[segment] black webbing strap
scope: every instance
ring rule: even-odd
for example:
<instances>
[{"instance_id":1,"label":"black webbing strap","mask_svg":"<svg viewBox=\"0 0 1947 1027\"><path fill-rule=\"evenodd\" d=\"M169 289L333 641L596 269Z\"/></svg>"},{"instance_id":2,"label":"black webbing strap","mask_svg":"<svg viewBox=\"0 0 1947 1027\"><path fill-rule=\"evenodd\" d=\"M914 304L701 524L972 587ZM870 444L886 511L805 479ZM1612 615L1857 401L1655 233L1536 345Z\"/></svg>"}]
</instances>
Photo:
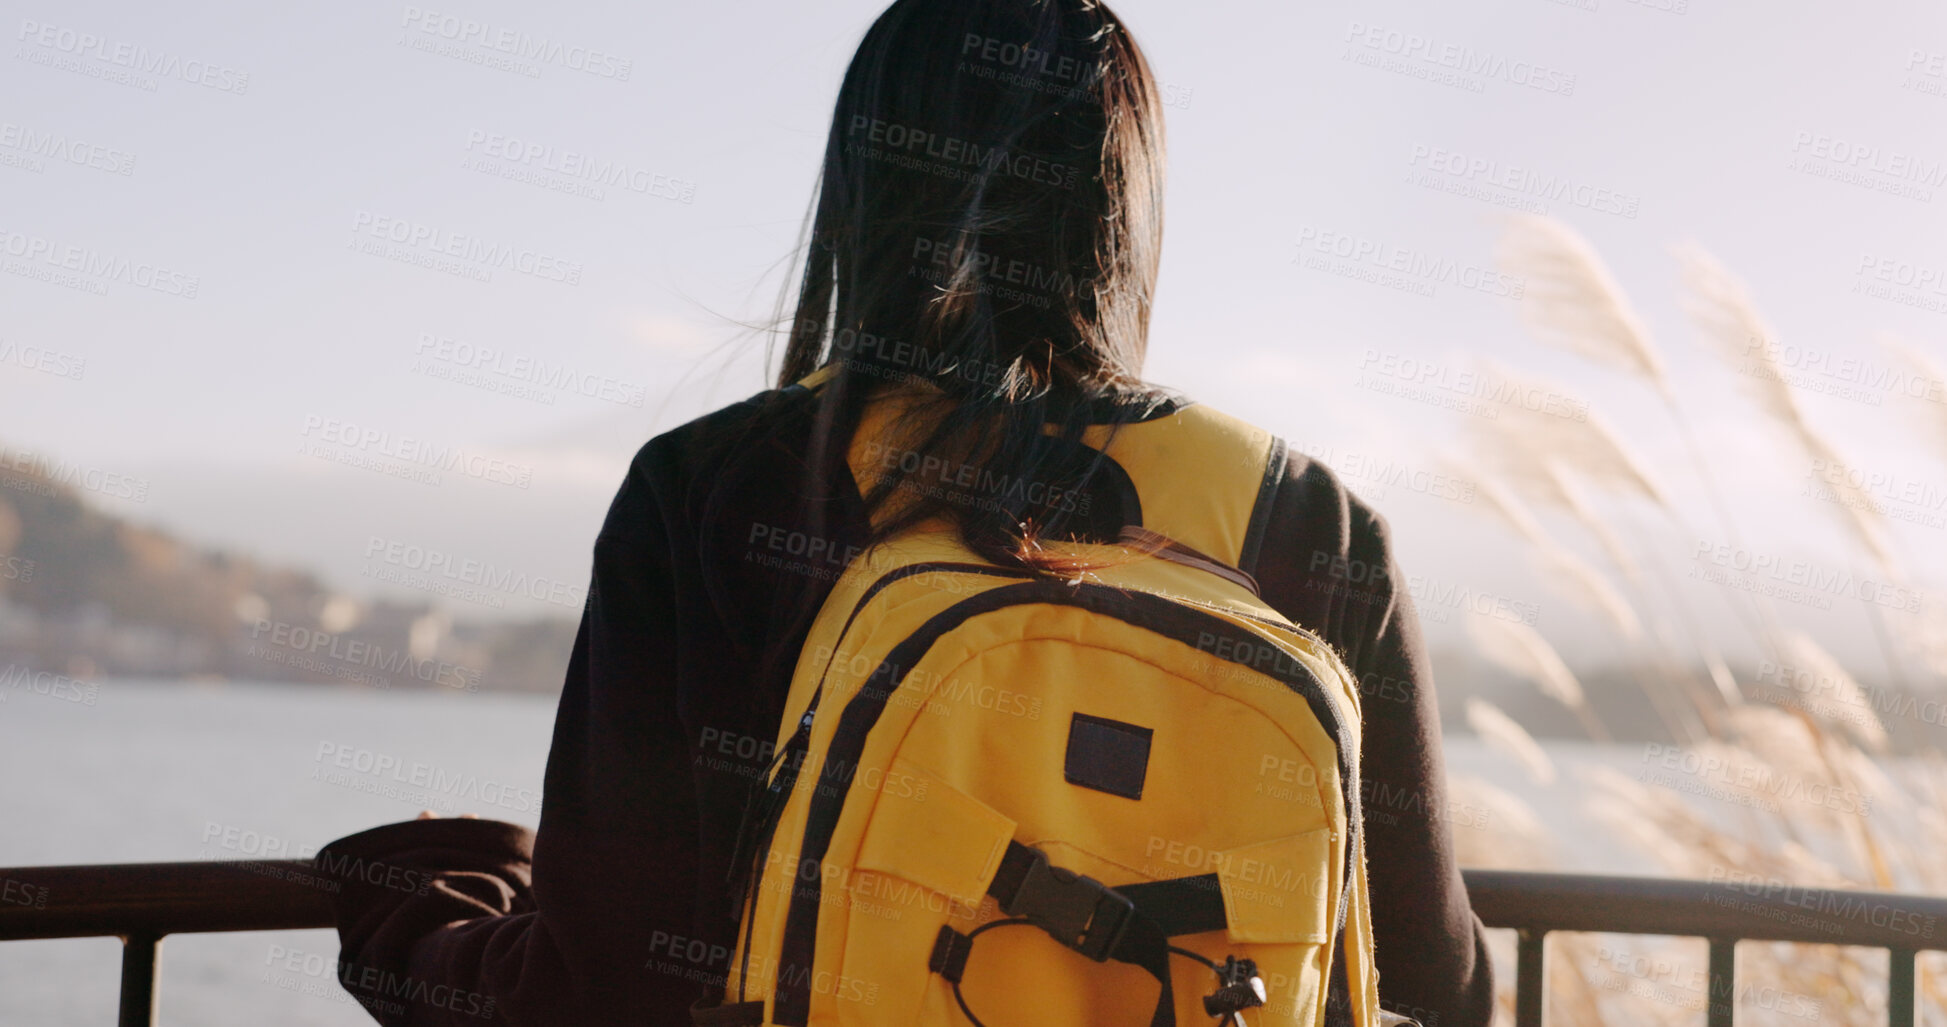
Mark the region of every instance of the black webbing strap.
<instances>
[{"instance_id":1,"label":"black webbing strap","mask_svg":"<svg viewBox=\"0 0 1947 1027\"><path fill-rule=\"evenodd\" d=\"M741 1002L709 1007L702 1000L690 1007L691 1023L697 1027L760 1027L764 1023L765 1005L762 1001Z\"/></svg>"},{"instance_id":2,"label":"black webbing strap","mask_svg":"<svg viewBox=\"0 0 1947 1027\"><path fill-rule=\"evenodd\" d=\"M1228 921L1217 874L1207 874L1110 888L1089 877L1050 864L1043 852L1011 840L987 892L998 900L1004 913L1025 918L1069 947L1099 962L1111 959L1140 966L1159 980L1162 991L1150 1027L1174 1027L1174 1008L1169 961L1169 938L1227 928ZM1333 963L1328 978L1327 1027L1352 1024L1349 982L1346 967L1342 902L1336 927ZM943 927L930 960L931 967L957 985L964 970L972 939Z\"/></svg>"},{"instance_id":3,"label":"black webbing strap","mask_svg":"<svg viewBox=\"0 0 1947 1027\"><path fill-rule=\"evenodd\" d=\"M957 931L949 925L942 925L936 938L936 942L929 959L929 969L955 985L959 984L963 977L972 942L970 937Z\"/></svg>"},{"instance_id":4,"label":"black webbing strap","mask_svg":"<svg viewBox=\"0 0 1947 1027\"><path fill-rule=\"evenodd\" d=\"M1140 966L1158 980L1162 991L1150 1027L1175 1027L1173 991L1169 963L1168 933L1156 920L1138 911L1133 900L1089 877L1051 865L1043 852L1011 840L987 892L998 900L1004 913L1025 918L1065 945L1099 962L1111 959Z\"/></svg>"},{"instance_id":5,"label":"black webbing strap","mask_svg":"<svg viewBox=\"0 0 1947 1027\"><path fill-rule=\"evenodd\" d=\"M1158 924L1166 938L1222 929L1228 926L1219 880L1215 873L1153 882L1126 884L1113 889L1133 902L1138 915ZM1349 994L1349 981L1345 962L1344 927L1341 923L1337 929L1332 968L1328 980L1328 996L1325 1027L1351 1027L1353 1020Z\"/></svg>"},{"instance_id":6,"label":"black webbing strap","mask_svg":"<svg viewBox=\"0 0 1947 1027\"><path fill-rule=\"evenodd\" d=\"M1343 944L1336 948L1327 979L1328 983L1325 1010L1324 1027L1351 1027L1354 1023L1350 992L1349 975L1345 960Z\"/></svg>"},{"instance_id":7,"label":"black webbing strap","mask_svg":"<svg viewBox=\"0 0 1947 1027\"><path fill-rule=\"evenodd\" d=\"M1354 1021L1351 1003L1351 988L1346 960L1345 933L1346 921L1352 893L1357 882L1349 877L1344 886L1337 914L1333 960L1327 976L1327 1001L1324 1027L1353 1027ZM1363 823L1355 823L1351 834L1352 866L1363 866ZM1362 809L1348 812L1363 816Z\"/></svg>"},{"instance_id":8,"label":"black webbing strap","mask_svg":"<svg viewBox=\"0 0 1947 1027\"><path fill-rule=\"evenodd\" d=\"M1161 990L1150 1027L1175 1027L1173 989L1169 961L1169 937L1222 929L1228 924L1217 877L1213 874L1110 888L1089 877L1052 865L1040 851L1011 840L988 890L1008 915L1023 917L1073 949L1099 962L1111 959L1140 966L1158 980ZM950 947L945 955L936 944L935 959L940 962L954 955L943 931L940 939ZM962 953L956 970L965 968Z\"/></svg>"},{"instance_id":9,"label":"black webbing strap","mask_svg":"<svg viewBox=\"0 0 1947 1027\"><path fill-rule=\"evenodd\" d=\"M1174 997L1170 970L1168 937L1154 921L1140 914L1135 914L1116 951L1111 953L1112 958L1142 967L1160 982L1160 991L1157 1005L1150 1022L1150 1027L1175 1027Z\"/></svg>"},{"instance_id":10,"label":"black webbing strap","mask_svg":"<svg viewBox=\"0 0 1947 1027\"><path fill-rule=\"evenodd\" d=\"M1137 911L1157 923L1165 935L1171 937L1223 929L1228 923L1218 876L1213 873L1175 879L1118 886L1115 890L1134 903Z\"/></svg>"}]
</instances>

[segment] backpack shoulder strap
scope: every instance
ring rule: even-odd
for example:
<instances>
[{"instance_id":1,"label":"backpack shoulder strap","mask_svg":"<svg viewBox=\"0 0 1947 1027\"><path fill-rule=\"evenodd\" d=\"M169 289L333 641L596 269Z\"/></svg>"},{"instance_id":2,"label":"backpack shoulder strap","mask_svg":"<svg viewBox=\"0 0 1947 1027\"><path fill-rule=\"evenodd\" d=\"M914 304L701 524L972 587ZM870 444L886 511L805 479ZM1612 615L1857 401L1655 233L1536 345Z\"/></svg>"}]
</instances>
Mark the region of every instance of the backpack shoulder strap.
<instances>
[{"instance_id":1,"label":"backpack shoulder strap","mask_svg":"<svg viewBox=\"0 0 1947 1027\"><path fill-rule=\"evenodd\" d=\"M1283 440L1260 428L1199 403L1151 420L1120 425L1110 439L1103 428L1088 440L1104 450L1131 478L1141 503L1141 527L1168 537L1246 575L1254 574L1273 500L1284 478L1288 451Z\"/></svg>"},{"instance_id":2,"label":"backpack shoulder strap","mask_svg":"<svg viewBox=\"0 0 1947 1027\"><path fill-rule=\"evenodd\" d=\"M1287 443L1269 432L1202 404L1186 404L1154 419L1088 429L1083 440L1102 451L1126 474L1136 493L1135 526L1166 537L1197 553L1247 576L1255 574L1272 503L1284 479L1287 463ZM849 463L862 493L877 479L878 469L917 456L902 449L891 430L905 409L904 402L883 396L865 409L849 450ZM814 388L819 384L812 375L803 383Z\"/></svg>"}]
</instances>

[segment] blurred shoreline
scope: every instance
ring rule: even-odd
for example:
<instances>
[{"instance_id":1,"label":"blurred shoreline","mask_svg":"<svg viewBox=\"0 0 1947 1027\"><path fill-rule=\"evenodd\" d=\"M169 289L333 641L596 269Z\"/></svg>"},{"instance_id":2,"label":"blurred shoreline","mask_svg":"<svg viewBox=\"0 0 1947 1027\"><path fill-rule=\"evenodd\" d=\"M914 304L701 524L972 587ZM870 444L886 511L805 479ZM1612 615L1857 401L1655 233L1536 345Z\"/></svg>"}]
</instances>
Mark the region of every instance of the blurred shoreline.
<instances>
[{"instance_id":1,"label":"blurred shoreline","mask_svg":"<svg viewBox=\"0 0 1947 1027\"><path fill-rule=\"evenodd\" d=\"M0 697L23 689L53 696L84 696L103 677L174 678L189 682L226 679L344 685L380 690L413 689L550 693L558 691L578 623L571 615L540 616L523 620L457 617L436 602L353 595L331 588L309 571L270 565L228 550L192 547L171 534L103 513L48 468L28 465L0 482ZM465 565L450 570L459 588L516 596L530 593L537 583L490 568ZM579 603L579 591L545 581L546 594ZM442 597L452 588L421 588Z\"/></svg>"}]
</instances>

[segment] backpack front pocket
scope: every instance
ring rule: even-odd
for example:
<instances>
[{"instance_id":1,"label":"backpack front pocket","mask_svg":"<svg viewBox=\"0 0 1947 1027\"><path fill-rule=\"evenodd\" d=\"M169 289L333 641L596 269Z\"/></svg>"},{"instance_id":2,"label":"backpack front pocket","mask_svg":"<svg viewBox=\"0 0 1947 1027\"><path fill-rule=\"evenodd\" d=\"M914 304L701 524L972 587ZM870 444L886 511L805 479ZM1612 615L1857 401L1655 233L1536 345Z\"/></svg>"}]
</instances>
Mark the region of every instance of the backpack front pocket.
<instances>
[{"instance_id":1,"label":"backpack front pocket","mask_svg":"<svg viewBox=\"0 0 1947 1027\"><path fill-rule=\"evenodd\" d=\"M852 787L875 790L876 796L846 888L835 893L844 897L844 936L838 1011L840 1024L859 1027L907 1027L919 1023L944 1022L925 1012L940 1003L953 1004L950 993L927 996L942 983L927 965L942 925L966 933L978 924L988 887L1015 832L1016 822L901 756L880 775L862 771Z\"/></svg>"}]
</instances>

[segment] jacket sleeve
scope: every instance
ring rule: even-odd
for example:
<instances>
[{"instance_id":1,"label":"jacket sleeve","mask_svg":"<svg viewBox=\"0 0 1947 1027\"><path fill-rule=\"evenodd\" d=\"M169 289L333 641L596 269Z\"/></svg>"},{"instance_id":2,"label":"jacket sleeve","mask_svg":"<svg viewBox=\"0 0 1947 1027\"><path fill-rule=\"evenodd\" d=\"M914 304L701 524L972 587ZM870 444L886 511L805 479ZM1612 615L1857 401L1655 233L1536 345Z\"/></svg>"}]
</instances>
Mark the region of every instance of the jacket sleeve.
<instances>
[{"instance_id":1,"label":"jacket sleeve","mask_svg":"<svg viewBox=\"0 0 1947 1027\"><path fill-rule=\"evenodd\" d=\"M1340 651L1360 686L1362 712L1361 801L1381 1003L1386 1008L1419 1019L1427 1027L1486 1027L1493 1014L1493 976L1484 927L1472 910L1455 856L1436 692L1410 590L1393 557L1385 520L1353 495L1324 467L1295 454L1272 511L1258 576L1267 601L1299 623L1319 631Z\"/></svg>"},{"instance_id":2,"label":"jacket sleeve","mask_svg":"<svg viewBox=\"0 0 1947 1027\"><path fill-rule=\"evenodd\" d=\"M685 960L692 920L689 884L697 874L696 815L685 734L678 721L674 680L682 643L672 561L683 541L672 538L646 462L654 459L650 444L619 491L595 547L592 582L559 703L545 779L539 833L492 821L434 820L388 825L333 842L317 856L318 869L339 879L340 982L387 1027L494 1023L606 1025L684 1022L703 962Z\"/></svg>"}]
</instances>

